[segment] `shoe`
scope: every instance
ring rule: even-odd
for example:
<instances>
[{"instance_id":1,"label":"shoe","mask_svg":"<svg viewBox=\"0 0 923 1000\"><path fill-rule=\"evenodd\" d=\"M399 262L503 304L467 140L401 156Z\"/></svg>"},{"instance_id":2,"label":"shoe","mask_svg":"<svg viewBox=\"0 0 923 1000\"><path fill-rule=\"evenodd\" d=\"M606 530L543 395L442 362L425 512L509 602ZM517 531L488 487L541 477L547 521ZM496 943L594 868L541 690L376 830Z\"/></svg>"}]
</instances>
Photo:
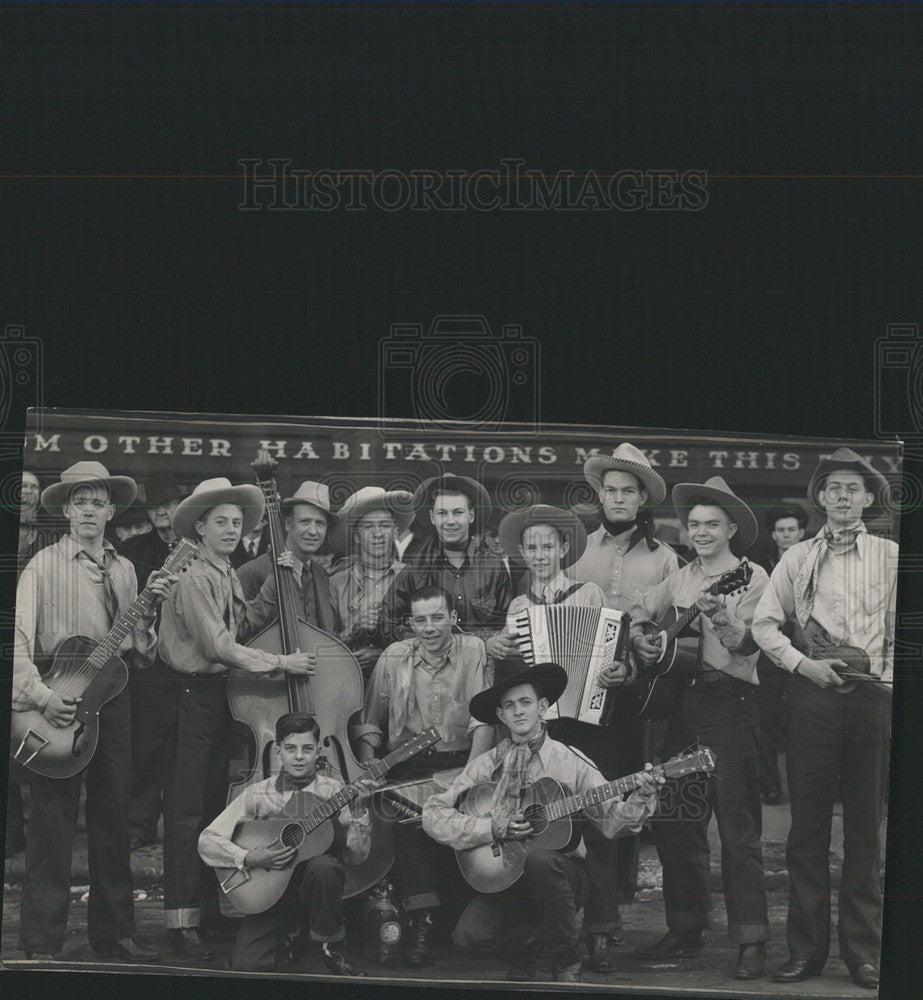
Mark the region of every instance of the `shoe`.
<instances>
[{"instance_id":1,"label":"shoe","mask_svg":"<svg viewBox=\"0 0 923 1000\"><path fill-rule=\"evenodd\" d=\"M609 939L605 933L591 933L588 938L589 952L588 968L592 971L603 974L609 974L615 972L615 966L609 951Z\"/></svg>"},{"instance_id":2,"label":"shoe","mask_svg":"<svg viewBox=\"0 0 923 1000\"><path fill-rule=\"evenodd\" d=\"M175 954L185 958L194 958L203 960L212 959L214 950L209 949L195 929L189 928L181 929L167 929L167 935L168 943Z\"/></svg>"},{"instance_id":3,"label":"shoe","mask_svg":"<svg viewBox=\"0 0 923 1000\"><path fill-rule=\"evenodd\" d=\"M581 966L579 962L566 965L560 965L555 961L553 964L553 978L555 982L572 983L581 983Z\"/></svg>"},{"instance_id":4,"label":"shoe","mask_svg":"<svg viewBox=\"0 0 923 1000\"><path fill-rule=\"evenodd\" d=\"M808 960L790 958L788 962L776 970L773 976L773 981L784 983L793 983L819 976L823 968Z\"/></svg>"},{"instance_id":5,"label":"shoe","mask_svg":"<svg viewBox=\"0 0 923 1000\"><path fill-rule=\"evenodd\" d=\"M25 950L25 956L27 960L40 962L47 961L61 961L61 954L45 953L36 953Z\"/></svg>"},{"instance_id":6,"label":"shoe","mask_svg":"<svg viewBox=\"0 0 923 1000\"><path fill-rule=\"evenodd\" d=\"M851 970L851 977L854 983L863 988L876 991L879 987L879 973L877 968L873 964L866 963L858 966L853 970Z\"/></svg>"},{"instance_id":7,"label":"shoe","mask_svg":"<svg viewBox=\"0 0 923 1000\"><path fill-rule=\"evenodd\" d=\"M405 959L408 964L414 966L428 965L431 960L431 949L430 940L433 924L433 915L431 909L411 911L408 918L408 932L405 947Z\"/></svg>"},{"instance_id":8,"label":"shoe","mask_svg":"<svg viewBox=\"0 0 923 1000\"><path fill-rule=\"evenodd\" d=\"M692 958L699 954L704 946L704 931L694 931L678 933L670 930L663 937L651 945L636 949L635 956L647 960L656 960L676 957L687 958Z\"/></svg>"},{"instance_id":9,"label":"shoe","mask_svg":"<svg viewBox=\"0 0 923 1000\"><path fill-rule=\"evenodd\" d=\"M122 960L143 963L160 961L160 953L139 944L134 937L129 936L118 941L96 941L91 944L92 949L97 957L104 961L115 961Z\"/></svg>"},{"instance_id":10,"label":"shoe","mask_svg":"<svg viewBox=\"0 0 923 1000\"><path fill-rule=\"evenodd\" d=\"M542 949L541 943L537 936L532 934L515 958L507 973L507 980L514 982L530 982L536 979L537 972L537 962Z\"/></svg>"},{"instance_id":11,"label":"shoe","mask_svg":"<svg viewBox=\"0 0 923 1000\"><path fill-rule=\"evenodd\" d=\"M324 963L327 968L332 974L361 977L366 974L351 966L342 948L342 942L323 942L321 950Z\"/></svg>"},{"instance_id":12,"label":"shoe","mask_svg":"<svg viewBox=\"0 0 923 1000\"><path fill-rule=\"evenodd\" d=\"M739 955L734 978L740 980L753 980L762 978L765 972L766 952L765 943L741 944L739 951Z\"/></svg>"},{"instance_id":13,"label":"shoe","mask_svg":"<svg viewBox=\"0 0 923 1000\"><path fill-rule=\"evenodd\" d=\"M236 940L237 934L243 920L228 917L223 914L201 927L199 932L202 939L208 942L224 942Z\"/></svg>"}]
</instances>

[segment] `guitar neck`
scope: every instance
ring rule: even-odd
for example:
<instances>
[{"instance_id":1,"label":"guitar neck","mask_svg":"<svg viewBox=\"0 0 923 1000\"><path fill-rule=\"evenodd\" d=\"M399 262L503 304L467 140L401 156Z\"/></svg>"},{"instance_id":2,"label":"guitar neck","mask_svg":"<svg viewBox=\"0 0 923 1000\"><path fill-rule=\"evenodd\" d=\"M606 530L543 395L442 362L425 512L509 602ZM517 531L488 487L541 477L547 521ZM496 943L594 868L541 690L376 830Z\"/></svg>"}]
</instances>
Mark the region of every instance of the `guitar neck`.
<instances>
[{"instance_id":1,"label":"guitar neck","mask_svg":"<svg viewBox=\"0 0 923 1000\"><path fill-rule=\"evenodd\" d=\"M118 619L106 637L96 648L88 659L97 667L104 665L119 649L126 636L139 622L142 617L150 614L154 597L153 593L147 585L125 612Z\"/></svg>"},{"instance_id":2,"label":"guitar neck","mask_svg":"<svg viewBox=\"0 0 923 1000\"><path fill-rule=\"evenodd\" d=\"M700 613L700 609L695 605L691 605L666 631L666 641L670 644Z\"/></svg>"},{"instance_id":3,"label":"guitar neck","mask_svg":"<svg viewBox=\"0 0 923 1000\"><path fill-rule=\"evenodd\" d=\"M636 773L596 787L586 792L565 797L546 806L546 816L549 821L557 820L576 813L587 807L595 805L615 797L632 791L637 788L640 782L641 773Z\"/></svg>"}]
</instances>

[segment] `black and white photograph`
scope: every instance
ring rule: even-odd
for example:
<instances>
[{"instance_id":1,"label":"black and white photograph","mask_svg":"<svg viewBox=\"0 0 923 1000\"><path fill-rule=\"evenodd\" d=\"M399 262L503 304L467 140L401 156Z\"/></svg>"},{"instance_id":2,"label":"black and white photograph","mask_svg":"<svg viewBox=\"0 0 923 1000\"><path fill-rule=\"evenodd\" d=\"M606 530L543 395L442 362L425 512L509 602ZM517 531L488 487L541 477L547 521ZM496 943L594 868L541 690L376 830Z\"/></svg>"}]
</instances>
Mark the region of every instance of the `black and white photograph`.
<instances>
[{"instance_id":1,"label":"black and white photograph","mask_svg":"<svg viewBox=\"0 0 923 1000\"><path fill-rule=\"evenodd\" d=\"M902 449L880 442L735 438L627 428L453 424L430 431L408 422L226 418L44 410L29 416L14 641L3 961L72 971L84 963L240 975L331 976L484 984L672 985L680 967L683 987L814 983L812 996L859 996L878 987L897 593ZM455 363L456 350L419 342L421 372ZM480 344L486 359L502 357L496 343Z\"/></svg>"},{"instance_id":2,"label":"black and white photograph","mask_svg":"<svg viewBox=\"0 0 923 1000\"><path fill-rule=\"evenodd\" d=\"M919 234L923 9L911 2L216 0L13 1L0 6L0 722L3 867L0 988L12 1000L314 995L404 1000L521 992L628 996L909 997L920 979L920 663L923 656L923 259Z\"/></svg>"}]
</instances>

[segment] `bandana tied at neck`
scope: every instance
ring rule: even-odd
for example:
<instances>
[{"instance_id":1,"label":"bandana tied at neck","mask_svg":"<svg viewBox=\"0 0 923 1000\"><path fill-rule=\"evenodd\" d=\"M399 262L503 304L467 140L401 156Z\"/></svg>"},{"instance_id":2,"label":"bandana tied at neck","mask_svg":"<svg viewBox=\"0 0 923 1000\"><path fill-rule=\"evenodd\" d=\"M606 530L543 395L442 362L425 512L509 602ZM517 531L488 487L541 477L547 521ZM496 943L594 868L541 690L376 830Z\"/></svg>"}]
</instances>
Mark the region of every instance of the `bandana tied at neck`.
<instances>
[{"instance_id":1,"label":"bandana tied at neck","mask_svg":"<svg viewBox=\"0 0 923 1000\"><path fill-rule=\"evenodd\" d=\"M493 795L491 806L491 814L494 825L501 839L506 835L511 818L520 808L521 796L527 767L533 756L538 753L546 738L545 726L538 735L526 743L516 743L511 740L504 740L498 747L498 754L502 759L502 773Z\"/></svg>"}]
</instances>

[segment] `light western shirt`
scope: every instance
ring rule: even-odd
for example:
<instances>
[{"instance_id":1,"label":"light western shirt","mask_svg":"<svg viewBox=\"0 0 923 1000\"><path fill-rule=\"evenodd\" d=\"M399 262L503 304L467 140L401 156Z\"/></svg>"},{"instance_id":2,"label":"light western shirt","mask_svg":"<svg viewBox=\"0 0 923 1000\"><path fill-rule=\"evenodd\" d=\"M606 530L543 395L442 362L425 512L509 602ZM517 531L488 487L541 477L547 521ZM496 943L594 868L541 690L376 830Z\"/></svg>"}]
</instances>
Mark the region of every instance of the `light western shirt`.
<instances>
[{"instance_id":1,"label":"light western shirt","mask_svg":"<svg viewBox=\"0 0 923 1000\"><path fill-rule=\"evenodd\" d=\"M379 609L393 582L405 565L397 559L393 560L383 573L376 572L370 576L364 572L360 556L355 554L339 565L331 575L329 580L331 595L342 624L342 638L350 638L359 632L358 622L362 615Z\"/></svg>"},{"instance_id":2,"label":"light western shirt","mask_svg":"<svg viewBox=\"0 0 923 1000\"><path fill-rule=\"evenodd\" d=\"M243 591L229 560L215 555L203 545L199 545L199 556L180 577L162 606L159 639L160 657L178 672L190 674L224 674L230 666L256 673L270 672L280 667L279 656L239 644L236 640L238 629L245 622L246 608Z\"/></svg>"},{"instance_id":3,"label":"light western shirt","mask_svg":"<svg viewBox=\"0 0 923 1000\"><path fill-rule=\"evenodd\" d=\"M363 722L380 730L387 722L390 750L430 726L435 726L443 737L438 751L469 750L471 732L481 724L471 718L468 705L472 697L490 685L486 675L486 650L482 640L466 634L453 634L444 654L435 657L423 650L418 639L404 640L394 643L384 650L370 677L364 701Z\"/></svg>"},{"instance_id":4,"label":"light western shirt","mask_svg":"<svg viewBox=\"0 0 923 1000\"><path fill-rule=\"evenodd\" d=\"M529 576L529 588L526 593L518 596L511 602L507 615L507 629L515 629L515 617L526 609L538 603L534 598L543 598L545 604L558 604L566 606L578 606L601 607L606 606L605 595L600 587L590 582L585 583L572 593L556 602L554 598L565 593L579 581L572 579L562 570L555 577L542 587L539 594Z\"/></svg>"},{"instance_id":5,"label":"light western shirt","mask_svg":"<svg viewBox=\"0 0 923 1000\"><path fill-rule=\"evenodd\" d=\"M679 561L674 551L661 541L652 551L640 531L632 529L617 536L611 535L603 525L588 535L586 548L581 557L568 571L574 579L592 582L599 586L605 594L605 606L627 612L638 603L645 592L663 580L679 567Z\"/></svg>"},{"instance_id":6,"label":"light western shirt","mask_svg":"<svg viewBox=\"0 0 923 1000\"><path fill-rule=\"evenodd\" d=\"M107 636L113 624L106 609L104 577L97 561L70 535L65 535L55 543L39 551L24 568L17 587L13 666L12 707L17 711L45 708L52 692L42 681L35 661L49 660L64 639L77 634L100 642ZM131 562L117 553L107 540L103 546L109 560L110 578L118 606L117 617L126 611L137 596L136 574ZM156 637L152 627L140 622L122 641L120 652L135 650L138 665L148 666L152 661L156 647Z\"/></svg>"},{"instance_id":7,"label":"light western shirt","mask_svg":"<svg viewBox=\"0 0 923 1000\"><path fill-rule=\"evenodd\" d=\"M898 545L893 541L863 532L857 536L856 544L843 553L828 549L821 558L818 567L812 616L828 633L834 642L860 647L867 652L871 660L871 673L888 681L892 680L897 577ZM779 628L795 618L794 586L798 573L810 550L813 539L797 543L786 551L775 568L755 612L752 628L754 639L780 667L792 672L804 658Z\"/></svg>"},{"instance_id":8,"label":"light western shirt","mask_svg":"<svg viewBox=\"0 0 923 1000\"><path fill-rule=\"evenodd\" d=\"M430 797L423 807L422 819L424 831L436 840L458 850L489 844L494 841L491 818L464 815L454 805L467 790L481 783L495 781L503 761L497 746L468 763L447 789ZM540 749L527 763L524 785L531 785L541 777L552 777L571 792L584 793L607 782L592 762L577 751L547 736ZM620 833L638 833L643 823L656 808L657 797L647 802L639 797L628 803L617 797L582 810L588 819L609 839ZM586 856L582 838L573 855L579 857Z\"/></svg>"},{"instance_id":9,"label":"light western shirt","mask_svg":"<svg viewBox=\"0 0 923 1000\"><path fill-rule=\"evenodd\" d=\"M717 625L707 616L701 613L689 627L695 631L701 631L701 662L703 670L716 670L758 686L756 666L759 652L749 635L749 630L757 604L768 582L768 576L761 566L751 563L752 577L747 589L741 593L727 596L726 613L732 624L728 626ZM644 621L659 621L671 606L688 608L695 604L699 596L723 574L706 574L699 559L695 559L646 592L642 598L631 610L633 637L642 633L640 623ZM735 619L742 627L732 625Z\"/></svg>"},{"instance_id":10,"label":"light western shirt","mask_svg":"<svg viewBox=\"0 0 923 1000\"><path fill-rule=\"evenodd\" d=\"M281 773L248 787L238 796L201 832L198 842L199 855L210 867L235 867L244 871L246 856L251 848L239 847L232 839L236 826L246 820L258 820L278 817L296 789L283 789ZM362 815L354 815L347 804L335 817L346 832L344 862L353 865L359 864L367 858L370 850L370 817L367 809ZM344 787L342 783L326 775L317 774L312 782L303 789L324 800L329 799Z\"/></svg>"}]
</instances>

